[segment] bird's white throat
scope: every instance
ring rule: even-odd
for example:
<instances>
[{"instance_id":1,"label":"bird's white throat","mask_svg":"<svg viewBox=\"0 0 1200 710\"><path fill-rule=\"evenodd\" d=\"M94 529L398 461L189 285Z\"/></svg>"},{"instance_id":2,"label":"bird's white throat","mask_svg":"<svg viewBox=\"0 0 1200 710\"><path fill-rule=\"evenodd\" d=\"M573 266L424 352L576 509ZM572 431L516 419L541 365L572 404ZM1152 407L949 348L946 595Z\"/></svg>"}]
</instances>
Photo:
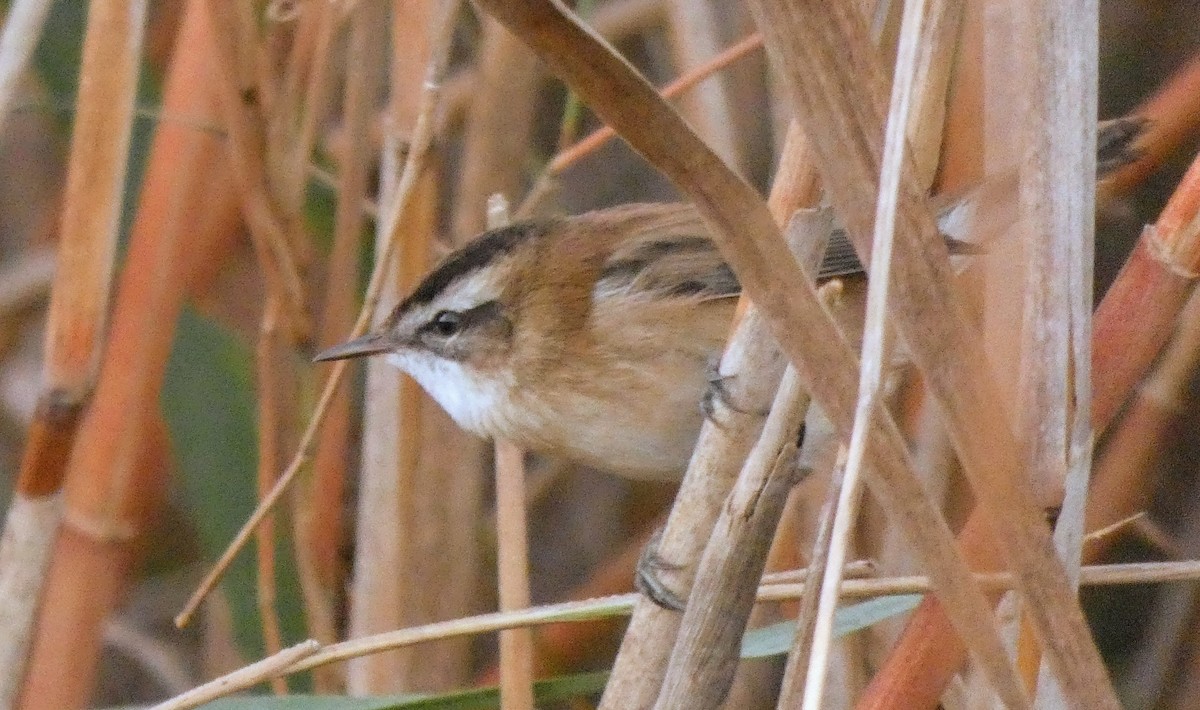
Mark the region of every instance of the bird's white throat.
<instances>
[{"instance_id":1,"label":"bird's white throat","mask_svg":"<svg viewBox=\"0 0 1200 710\"><path fill-rule=\"evenodd\" d=\"M502 432L503 426L502 412L508 408L508 387L492 378L484 377L461 363L421 352L406 351L387 355L385 361L412 376L463 429L485 436L494 436Z\"/></svg>"}]
</instances>

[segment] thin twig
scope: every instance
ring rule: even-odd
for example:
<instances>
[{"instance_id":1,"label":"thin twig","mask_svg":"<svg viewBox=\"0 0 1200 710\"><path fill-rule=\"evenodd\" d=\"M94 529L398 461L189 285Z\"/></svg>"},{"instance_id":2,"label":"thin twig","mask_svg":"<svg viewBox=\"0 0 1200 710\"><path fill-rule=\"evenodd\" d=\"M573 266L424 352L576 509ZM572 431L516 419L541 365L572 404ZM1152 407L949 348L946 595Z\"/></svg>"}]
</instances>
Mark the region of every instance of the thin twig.
<instances>
[{"instance_id":1,"label":"thin twig","mask_svg":"<svg viewBox=\"0 0 1200 710\"><path fill-rule=\"evenodd\" d=\"M279 678L284 670L304 658L311 656L320 650L320 644L314 640L306 640L267 658L244 667L157 705L153 706L150 710L183 710L201 705L210 701L254 686L269 679Z\"/></svg>"},{"instance_id":2,"label":"thin twig","mask_svg":"<svg viewBox=\"0 0 1200 710\"><path fill-rule=\"evenodd\" d=\"M412 142L404 169L394 195L382 212L389 233L393 233L408 208L418 176L424 169L432 145L434 114L438 103L440 84L447 64L454 23L461 0L444 0L435 26L433 51L426 74L427 78ZM212 589L262 520L273 508L309 458L316 433L327 412L347 367L346 360L335 363L298 445L296 454L271 491L264 497L175 620L177 627L185 626L202 600ZM349 339L364 334L377 305L396 244L394 238L377 257L376 264L369 283L363 305Z\"/></svg>"},{"instance_id":3,"label":"thin twig","mask_svg":"<svg viewBox=\"0 0 1200 710\"><path fill-rule=\"evenodd\" d=\"M830 545L837 506L843 487L846 453L845 446L840 446L831 475L826 497L820 512L809 565L801 582L807 591L801 599L796 622L797 630L788 656L778 700L777 707L799 707L803 701L806 670L810 664L813 634L816 626L824 572L828 568ZM849 571L844 568L843 576Z\"/></svg>"},{"instance_id":4,"label":"thin twig","mask_svg":"<svg viewBox=\"0 0 1200 710\"><path fill-rule=\"evenodd\" d=\"M599 618L629 614L639 596L636 592L592 599L542 606L514 612L496 612L397 630L320 647L315 641L307 641L283 652L296 655L284 664L276 657L268 658L215 680L157 706L150 710L179 710L229 694L266 680L271 674L288 675L361 656L458 636L474 635L521 627L569 622L586 622ZM1086 586L1181 582L1200 581L1200 560L1192 561L1120 564L1082 567L1081 583ZM845 579L841 592L843 597L855 599L904 594L932 592L931 580L923 575L871 579ZM774 602L797 599L804 594L804 584L771 584L760 587L757 602ZM1015 581L1010 573L975 574L976 583L990 590L1010 589ZM208 689L202 699L196 699L201 688ZM789 574L802 575L805 570L796 570ZM189 705L182 702L185 694L188 698Z\"/></svg>"},{"instance_id":5,"label":"thin twig","mask_svg":"<svg viewBox=\"0 0 1200 710\"><path fill-rule=\"evenodd\" d=\"M276 296L268 295L260 324L259 335L255 350L258 398L258 469L256 479L259 496L269 491L277 474L280 438L280 397L278 352L276 348L279 329L280 304ZM276 528L274 514L266 517L256 531L256 590L260 624L265 649L268 654L275 654L283 650L283 638L277 601ZM272 692L282 696L288 690L282 679L276 678L271 681Z\"/></svg>"},{"instance_id":6,"label":"thin twig","mask_svg":"<svg viewBox=\"0 0 1200 710\"><path fill-rule=\"evenodd\" d=\"M753 33L725 49L707 61L689 70L662 88L660 92L663 98L674 98L691 89L703 81L762 47L762 36L758 33ZM606 126L599 129L562 151L547 165L546 172L552 176L559 175L569 167L617 136L616 132L610 127Z\"/></svg>"}]
</instances>

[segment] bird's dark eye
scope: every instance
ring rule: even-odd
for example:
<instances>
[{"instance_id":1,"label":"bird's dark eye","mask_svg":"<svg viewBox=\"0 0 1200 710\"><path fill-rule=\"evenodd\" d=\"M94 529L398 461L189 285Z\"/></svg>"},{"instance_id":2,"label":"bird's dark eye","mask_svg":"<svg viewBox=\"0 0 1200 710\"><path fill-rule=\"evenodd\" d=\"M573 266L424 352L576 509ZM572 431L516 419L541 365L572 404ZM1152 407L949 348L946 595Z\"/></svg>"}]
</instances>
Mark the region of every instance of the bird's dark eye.
<instances>
[{"instance_id":1,"label":"bird's dark eye","mask_svg":"<svg viewBox=\"0 0 1200 710\"><path fill-rule=\"evenodd\" d=\"M448 310L444 310L437 313L430 322L431 327L434 332L444 337L448 337L458 333L462 326L463 318L460 312Z\"/></svg>"}]
</instances>

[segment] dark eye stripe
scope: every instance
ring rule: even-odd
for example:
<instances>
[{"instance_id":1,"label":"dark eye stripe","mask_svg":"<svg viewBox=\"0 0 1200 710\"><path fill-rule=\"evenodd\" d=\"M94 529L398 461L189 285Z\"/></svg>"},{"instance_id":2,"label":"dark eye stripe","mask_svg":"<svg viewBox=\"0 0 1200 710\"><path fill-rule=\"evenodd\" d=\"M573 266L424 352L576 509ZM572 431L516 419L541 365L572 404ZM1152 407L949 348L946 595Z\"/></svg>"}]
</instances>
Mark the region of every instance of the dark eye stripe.
<instances>
[{"instance_id":1,"label":"dark eye stripe","mask_svg":"<svg viewBox=\"0 0 1200 710\"><path fill-rule=\"evenodd\" d=\"M501 307L498 301L492 300L458 313L457 333L462 333L480 324L504 319ZM440 335L438 331L439 325L436 315L434 318L418 327L418 334L427 334Z\"/></svg>"}]
</instances>

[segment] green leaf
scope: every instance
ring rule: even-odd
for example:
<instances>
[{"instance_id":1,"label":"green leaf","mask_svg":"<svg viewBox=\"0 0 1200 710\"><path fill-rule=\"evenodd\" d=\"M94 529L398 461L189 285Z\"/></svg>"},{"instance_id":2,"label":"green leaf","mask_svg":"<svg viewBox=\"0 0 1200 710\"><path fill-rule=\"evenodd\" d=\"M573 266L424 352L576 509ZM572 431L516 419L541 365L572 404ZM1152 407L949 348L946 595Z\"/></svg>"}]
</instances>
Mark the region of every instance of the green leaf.
<instances>
[{"instance_id":1,"label":"green leaf","mask_svg":"<svg viewBox=\"0 0 1200 710\"><path fill-rule=\"evenodd\" d=\"M923 594L881 596L868 601L841 607L834 613L834 637L841 637L859 631L883 620L912 610L920 603ZM786 653L790 650L796 631L796 621L786 621L749 631L744 636L741 653L742 658L759 658Z\"/></svg>"},{"instance_id":2,"label":"green leaf","mask_svg":"<svg viewBox=\"0 0 1200 710\"><path fill-rule=\"evenodd\" d=\"M251 351L224 328L186 307L180 320L163 387L162 402L187 503L192 512L208 565L223 551L256 505L257 440ZM236 641L248 659L264 656L256 594L253 546L239 555L221 584L233 612ZM305 638L300 592L289 540L281 535L277 545L278 607L286 645ZM286 525L275 526L280 533L288 532Z\"/></svg>"}]
</instances>

